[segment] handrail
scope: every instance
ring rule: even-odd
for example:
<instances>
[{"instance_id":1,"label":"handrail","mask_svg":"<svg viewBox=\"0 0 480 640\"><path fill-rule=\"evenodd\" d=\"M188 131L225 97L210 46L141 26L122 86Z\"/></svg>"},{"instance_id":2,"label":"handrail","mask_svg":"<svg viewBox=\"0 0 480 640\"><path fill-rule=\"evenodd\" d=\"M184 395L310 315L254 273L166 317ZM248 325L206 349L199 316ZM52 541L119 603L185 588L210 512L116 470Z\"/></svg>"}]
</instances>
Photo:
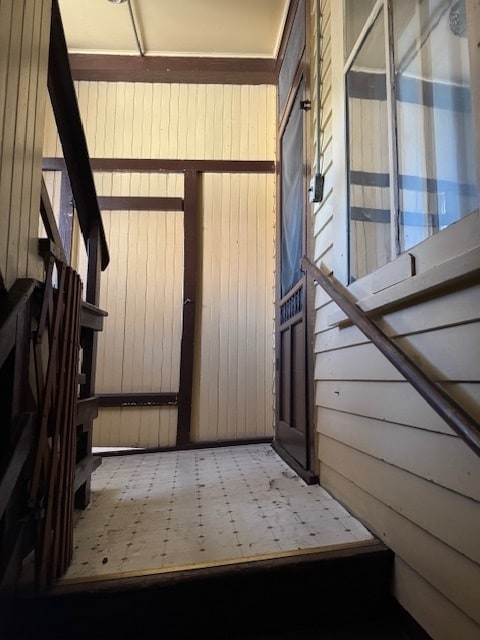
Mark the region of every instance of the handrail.
<instances>
[{"instance_id":1,"label":"handrail","mask_svg":"<svg viewBox=\"0 0 480 640\"><path fill-rule=\"evenodd\" d=\"M436 383L430 379L422 369L390 338L372 321L358 305L346 287L334 277L333 273L321 262L320 269L304 256L301 262L302 267L319 284L350 319L385 356L438 414L465 442L474 452L480 455L480 425L459 404Z\"/></svg>"},{"instance_id":2,"label":"handrail","mask_svg":"<svg viewBox=\"0 0 480 640\"><path fill-rule=\"evenodd\" d=\"M68 50L57 0L53 0L52 9L48 76L48 88L75 202L80 227L87 247L90 239L90 232L97 223L100 232L101 254L101 266L103 271L109 263L109 254L95 187L86 140L74 87L68 56Z\"/></svg>"}]
</instances>

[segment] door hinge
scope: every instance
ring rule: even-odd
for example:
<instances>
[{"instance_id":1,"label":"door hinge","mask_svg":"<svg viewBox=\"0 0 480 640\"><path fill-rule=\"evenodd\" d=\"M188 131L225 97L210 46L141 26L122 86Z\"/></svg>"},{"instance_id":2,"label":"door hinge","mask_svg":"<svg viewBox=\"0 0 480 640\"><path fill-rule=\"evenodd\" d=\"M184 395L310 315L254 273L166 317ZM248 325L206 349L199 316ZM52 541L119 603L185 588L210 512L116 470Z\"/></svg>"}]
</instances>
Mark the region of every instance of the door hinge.
<instances>
[{"instance_id":1,"label":"door hinge","mask_svg":"<svg viewBox=\"0 0 480 640\"><path fill-rule=\"evenodd\" d=\"M311 101L309 100L302 100L304 101L300 101L300 109L307 111L309 111L311 108Z\"/></svg>"}]
</instances>

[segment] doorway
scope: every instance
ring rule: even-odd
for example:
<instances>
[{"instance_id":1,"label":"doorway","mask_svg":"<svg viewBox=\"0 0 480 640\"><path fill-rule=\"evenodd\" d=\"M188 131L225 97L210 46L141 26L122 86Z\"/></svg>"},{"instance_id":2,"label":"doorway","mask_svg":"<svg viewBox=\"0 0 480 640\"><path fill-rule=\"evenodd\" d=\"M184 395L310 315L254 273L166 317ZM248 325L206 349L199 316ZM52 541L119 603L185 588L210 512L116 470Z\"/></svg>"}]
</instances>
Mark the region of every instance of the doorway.
<instances>
[{"instance_id":1,"label":"doorway","mask_svg":"<svg viewBox=\"0 0 480 640\"><path fill-rule=\"evenodd\" d=\"M280 171L278 185L280 204L278 215L276 321L276 424L274 445L278 453L309 483L318 481L312 470L313 452L312 413L310 409L312 376L310 360L309 337L310 333L308 324L311 305L311 284L300 266L302 255L309 255L308 246L309 230L307 220L307 181L309 170L306 134L308 127L309 96L306 31L305 24L306 11L305 2L299 2L285 53L279 84L279 145Z\"/></svg>"}]
</instances>

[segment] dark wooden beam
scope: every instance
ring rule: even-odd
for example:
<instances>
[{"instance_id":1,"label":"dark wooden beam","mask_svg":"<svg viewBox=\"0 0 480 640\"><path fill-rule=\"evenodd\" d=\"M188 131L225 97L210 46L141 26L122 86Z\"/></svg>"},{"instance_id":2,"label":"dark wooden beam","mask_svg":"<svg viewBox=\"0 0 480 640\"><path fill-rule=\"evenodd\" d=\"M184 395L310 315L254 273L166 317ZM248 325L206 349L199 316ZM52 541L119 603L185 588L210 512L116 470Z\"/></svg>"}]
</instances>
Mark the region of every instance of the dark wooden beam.
<instances>
[{"instance_id":1,"label":"dark wooden beam","mask_svg":"<svg viewBox=\"0 0 480 640\"><path fill-rule=\"evenodd\" d=\"M271 160L204 160L169 159L113 158L90 158L91 165L94 172L112 172L116 171L131 172L162 172L183 173L187 171L196 171L202 173L275 173L275 162Z\"/></svg>"},{"instance_id":2,"label":"dark wooden beam","mask_svg":"<svg viewBox=\"0 0 480 640\"><path fill-rule=\"evenodd\" d=\"M76 466L75 470L74 485L74 492L78 491L89 482L92 474L101 463L101 457L99 456L88 455L81 460Z\"/></svg>"},{"instance_id":3,"label":"dark wooden beam","mask_svg":"<svg viewBox=\"0 0 480 640\"><path fill-rule=\"evenodd\" d=\"M18 425L14 426L14 431L18 431L20 435L17 443L11 455L7 466L0 480L0 520L4 514L19 477L23 470L27 458L31 451L34 433L35 414L31 413L24 413L18 419Z\"/></svg>"},{"instance_id":4,"label":"dark wooden beam","mask_svg":"<svg viewBox=\"0 0 480 640\"><path fill-rule=\"evenodd\" d=\"M62 171L60 172L66 171L66 164L64 158L60 157L44 157L42 160L42 169L45 171Z\"/></svg>"},{"instance_id":5,"label":"dark wooden beam","mask_svg":"<svg viewBox=\"0 0 480 640\"><path fill-rule=\"evenodd\" d=\"M102 196L98 198L99 205L101 210L111 210L150 211L183 211L184 204L182 198L174 197L151 197L129 196Z\"/></svg>"},{"instance_id":6,"label":"dark wooden beam","mask_svg":"<svg viewBox=\"0 0 480 640\"><path fill-rule=\"evenodd\" d=\"M102 269L106 268L109 262L109 254L97 199L94 181L89 161L89 154L71 73L65 36L57 0L53 0L52 7L48 77L48 89L58 131L60 138L76 206L78 219L85 242L88 242L89 234L92 224L96 224L99 230Z\"/></svg>"},{"instance_id":7,"label":"dark wooden beam","mask_svg":"<svg viewBox=\"0 0 480 640\"><path fill-rule=\"evenodd\" d=\"M102 331L103 329L104 318L108 316L109 313L92 304L83 301L81 309L81 328L90 329L96 331Z\"/></svg>"},{"instance_id":8,"label":"dark wooden beam","mask_svg":"<svg viewBox=\"0 0 480 640\"><path fill-rule=\"evenodd\" d=\"M271 160L202 160L143 158L90 158L90 164L93 172L150 172L183 173L187 171L196 171L202 173L274 173L276 169L275 161ZM65 165L64 158L57 158L45 157L43 161L43 169L63 171Z\"/></svg>"},{"instance_id":9,"label":"dark wooden beam","mask_svg":"<svg viewBox=\"0 0 480 640\"><path fill-rule=\"evenodd\" d=\"M99 407L130 407L173 406L177 404L177 393L173 392L145 392L140 392L136 393L122 393L98 394Z\"/></svg>"},{"instance_id":10,"label":"dark wooden beam","mask_svg":"<svg viewBox=\"0 0 480 640\"><path fill-rule=\"evenodd\" d=\"M195 328L197 291L198 287L198 264L199 250L197 230L199 226L198 216L199 212L199 197L200 175L195 171L186 171L185 176L184 201L184 276L183 289L184 293L180 369L180 375L178 401L178 417L176 446L183 446L190 441L194 355Z\"/></svg>"},{"instance_id":11,"label":"dark wooden beam","mask_svg":"<svg viewBox=\"0 0 480 640\"><path fill-rule=\"evenodd\" d=\"M11 350L14 346L15 342L17 326L17 317L29 300L38 283L32 279L18 279L8 292L3 293L0 297L0 367L2 367Z\"/></svg>"},{"instance_id":12,"label":"dark wooden beam","mask_svg":"<svg viewBox=\"0 0 480 640\"><path fill-rule=\"evenodd\" d=\"M82 425L86 423L91 423L98 416L99 400L98 396L92 396L94 397L79 399L77 401L77 412L76 425Z\"/></svg>"},{"instance_id":13,"label":"dark wooden beam","mask_svg":"<svg viewBox=\"0 0 480 640\"><path fill-rule=\"evenodd\" d=\"M83 80L117 82L183 83L234 84L260 85L265 84L276 84L275 59L223 58L157 56L140 56L92 54L78 54L74 53L69 55L73 80Z\"/></svg>"},{"instance_id":14,"label":"dark wooden beam","mask_svg":"<svg viewBox=\"0 0 480 640\"><path fill-rule=\"evenodd\" d=\"M180 447L176 446L171 446L144 448L140 449L143 454L192 450L196 450L237 446L265 444L270 444L273 448L272 437L263 437L261 438L252 438L225 440L206 441L196 442L190 442ZM115 457L133 455L139 453L139 448L128 449L120 448L106 451L97 451L92 455L102 457Z\"/></svg>"},{"instance_id":15,"label":"dark wooden beam","mask_svg":"<svg viewBox=\"0 0 480 640\"><path fill-rule=\"evenodd\" d=\"M38 251L40 256L46 260L47 260L51 257L64 262L65 255L61 247L60 247L48 238L39 238L38 243Z\"/></svg>"}]
</instances>

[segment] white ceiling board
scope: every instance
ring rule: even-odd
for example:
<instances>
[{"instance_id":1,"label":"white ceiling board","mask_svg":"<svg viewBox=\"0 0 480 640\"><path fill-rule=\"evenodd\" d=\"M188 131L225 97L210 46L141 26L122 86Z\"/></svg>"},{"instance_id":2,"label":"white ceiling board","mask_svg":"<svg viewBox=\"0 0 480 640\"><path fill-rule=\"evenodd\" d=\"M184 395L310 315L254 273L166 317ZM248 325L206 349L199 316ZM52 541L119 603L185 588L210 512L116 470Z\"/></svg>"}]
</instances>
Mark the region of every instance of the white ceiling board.
<instances>
[{"instance_id":1,"label":"white ceiling board","mask_svg":"<svg viewBox=\"0 0 480 640\"><path fill-rule=\"evenodd\" d=\"M289 0L130 0L136 26L143 52L147 55L264 58L274 58L277 52L288 9ZM59 0L60 8L69 52L86 53L139 54L127 2L114 5L107 0Z\"/></svg>"}]
</instances>

